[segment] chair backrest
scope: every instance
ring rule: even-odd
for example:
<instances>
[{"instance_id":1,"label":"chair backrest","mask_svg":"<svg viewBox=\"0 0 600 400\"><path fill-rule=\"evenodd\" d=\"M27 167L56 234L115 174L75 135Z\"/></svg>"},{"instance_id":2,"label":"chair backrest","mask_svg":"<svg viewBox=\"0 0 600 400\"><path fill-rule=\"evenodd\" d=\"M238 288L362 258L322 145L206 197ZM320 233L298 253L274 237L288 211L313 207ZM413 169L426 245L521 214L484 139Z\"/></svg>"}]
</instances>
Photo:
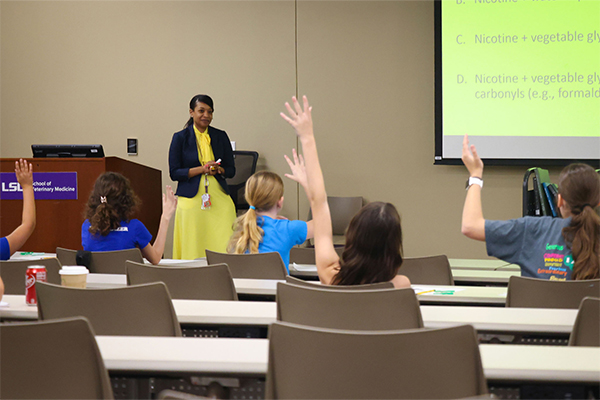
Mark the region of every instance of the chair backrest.
<instances>
[{"instance_id":1,"label":"chair backrest","mask_svg":"<svg viewBox=\"0 0 600 400\"><path fill-rule=\"evenodd\" d=\"M2 398L11 399L46 399L50 398L63 399L112 399L113 395L109 378L92 330L86 318L73 318L31 323L18 323L0 324L0 347L2 351L0 369L0 383Z\"/></svg>"},{"instance_id":2,"label":"chair backrest","mask_svg":"<svg viewBox=\"0 0 600 400\"><path fill-rule=\"evenodd\" d=\"M206 266L189 267L173 266L153 266L127 261L126 265L128 285L137 285L154 282L165 282L173 299L208 300L239 300L229 269L226 264L221 264Z\"/></svg>"},{"instance_id":3,"label":"chair backrest","mask_svg":"<svg viewBox=\"0 0 600 400\"><path fill-rule=\"evenodd\" d=\"M25 276L28 267L32 265L42 265L46 267L47 276L47 280L49 283L60 284L61 282L59 271L61 268L61 264L57 258L46 258L48 259L32 260L4 261L0 261L0 274L5 286L5 294L16 295L21 295L25 294Z\"/></svg>"},{"instance_id":4,"label":"chair backrest","mask_svg":"<svg viewBox=\"0 0 600 400\"><path fill-rule=\"evenodd\" d=\"M454 282L449 261L446 255L438 255L436 256L410 258L405 258L397 274L406 275L412 284L445 285L454 285Z\"/></svg>"},{"instance_id":5,"label":"chair backrest","mask_svg":"<svg viewBox=\"0 0 600 400\"><path fill-rule=\"evenodd\" d=\"M313 265L316 264L315 247L292 247L290 251L290 263L305 264ZM336 246L335 250L340 258L344 250L344 246Z\"/></svg>"},{"instance_id":6,"label":"chair backrest","mask_svg":"<svg viewBox=\"0 0 600 400\"><path fill-rule=\"evenodd\" d=\"M302 280L289 275L286 278L286 283L304 287L315 288L325 290L332 290L336 291L341 290L365 290L388 289L393 289L394 286L392 282L382 282L370 284L352 285L324 285L309 281Z\"/></svg>"},{"instance_id":7,"label":"chair backrest","mask_svg":"<svg viewBox=\"0 0 600 400\"><path fill-rule=\"evenodd\" d=\"M600 298L585 297L581 302L569 341L569 346L591 346L600 347Z\"/></svg>"},{"instance_id":8,"label":"chair backrest","mask_svg":"<svg viewBox=\"0 0 600 400\"><path fill-rule=\"evenodd\" d=\"M277 283L277 320L292 323L324 328L362 330L411 329L423 327L423 322L417 298L413 289L338 290L314 288L283 283Z\"/></svg>"},{"instance_id":9,"label":"chair backrest","mask_svg":"<svg viewBox=\"0 0 600 400\"><path fill-rule=\"evenodd\" d=\"M332 231L333 235L344 235L347 227L354 216L363 206L363 198L359 196L357 197L348 197L328 196L327 199L330 211L332 222ZM312 219L312 211L309 209L308 220Z\"/></svg>"},{"instance_id":10,"label":"chair backrest","mask_svg":"<svg viewBox=\"0 0 600 400\"><path fill-rule=\"evenodd\" d=\"M514 276L510 276L506 301L506 307L548 308L573 309L578 309L583 297L600 297L600 279L573 281L552 281L533 278Z\"/></svg>"},{"instance_id":11,"label":"chair backrest","mask_svg":"<svg viewBox=\"0 0 600 400\"><path fill-rule=\"evenodd\" d=\"M236 171L235 176L226 180L230 190L230 194L237 210L244 209L248 209L248 205L244 197L244 193L246 182L249 178L249 177L255 173L259 154L255 151L233 151L235 162Z\"/></svg>"},{"instance_id":12,"label":"chair backrest","mask_svg":"<svg viewBox=\"0 0 600 400\"><path fill-rule=\"evenodd\" d=\"M38 307L38 315L41 320L82 316L88 319L97 335L152 336L181 336L181 329L176 316L168 290L164 283L160 282L128 287L104 289L83 289L58 286L37 281L36 288Z\"/></svg>"},{"instance_id":13,"label":"chair backrest","mask_svg":"<svg viewBox=\"0 0 600 400\"><path fill-rule=\"evenodd\" d=\"M220 253L206 250L206 257L209 264L227 264L233 278L266 279L283 280L287 274L287 271L279 253L275 252L252 254L234 254Z\"/></svg>"},{"instance_id":14,"label":"chair backrest","mask_svg":"<svg viewBox=\"0 0 600 400\"><path fill-rule=\"evenodd\" d=\"M487 383L484 375L475 329L470 325L428 330L424 329L397 331L358 331L323 329L276 322L269 327L269 353L266 383L266 399L286 398L293 399L429 399L473 397L487 393Z\"/></svg>"},{"instance_id":15,"label":"chair backrest","mask_svg":"<svg viewBox=\"0 0 600 400\"><path fill-rule=\"evenodd\" d=\"M90 256L89 265L86 266L91 273L121 274L125 274L125 262L129 260L140 263L144 262L141 251L137 248L123 250L109 251L89 252ZM77 264L77 255L78 251L74 250L57 247L56 250L57 257L60 261L62 265L84 265L83 263Z\"/></svg>"}]
</instances>

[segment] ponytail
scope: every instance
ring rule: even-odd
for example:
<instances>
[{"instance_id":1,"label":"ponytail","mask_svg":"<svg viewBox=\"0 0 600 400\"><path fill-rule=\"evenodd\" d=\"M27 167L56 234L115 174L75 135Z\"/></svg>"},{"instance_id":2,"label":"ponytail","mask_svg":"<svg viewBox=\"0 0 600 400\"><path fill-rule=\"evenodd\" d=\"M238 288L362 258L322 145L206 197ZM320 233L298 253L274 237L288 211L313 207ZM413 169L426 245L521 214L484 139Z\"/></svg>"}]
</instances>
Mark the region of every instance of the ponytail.
<instances>
[{"instance_id":1,"label":"ponytail","mask_svg":"<svg viewBox=\"0 0 600 400\"><path fill-rule=\"evenodd\" d=\"M234 227L234 232L228 245L227 250L229 253L242 254L249 252L250 254L254 254L258 253L258 248L264 233L263 229L258 226L257 221L257 215L255 209L251 208L244 214L236 219Z\"/></svg>"},{"instance_id":2,"label":"ponytail","mask_svg":"<svg viewBox=\"0 0 600 400\"><path fill-rule=\"evenodd\" d=\"M130 220L138 208L140 203L139 199L132 190L129 180L121 174L113 172L106 172L99 176L89 197L84 214L84 218L88 219L90 223L89 232L94 235L99 234L105 237L110 231L119 227L121 222Z\"/></svg>"},{"instance_id":3,"label":"ponytail","mask_svg":"<svg viewBox=\"0 0 600 400\"><path fill-rule=\"evenodd\" d=\"M228 253L242 254L248 252L252 254L259 253L258 248L263 238L264 230L258 225L257 220L258 216L256 210L263 212L272 209L283 196L283 181L276 173L265 171L259 171L254 174L247 180L245 188L245 198L250 206L248 211L244 214L236 219L234 226L234 231L227 248Z\"/></svg>"},{"instance_id":4,"label":"ponytail","mask_svg":"<svg viewBox=\"0 0 600 400\"><path fill-rule=\"evenodd\" d=\"M587 205L577 214L573 214L571 224L567 227L563 228L562 234L566 242L572 251L574 261L572 279L577 280L596 279L600 278L600 217L592 207Z\"/></svg>"},{"instance_id":5,"label":"ponytail","mask_svg":"<svg viewBox=\"0 0 600 400\"><path fill-rule=\"evenodd\" d=\"M574 280L596 279L600 278L600 217L595 210L600 202L600 177L593 168L585 164L571 164L562 170L559 180L559 192L572 213L570 225L562 229L562 235L567 245L571 249L574 262L572 276Z\"/></svg>"},{"instance_id":6,"label":"ponytail","mask_svg":"<svg viewBox=\"0 0 600 400\"><path fill-rule=\"evenodd\" d=\"M191 124L192 126L193 120L193 119L194 118L190 117L184 126L184 129L187 129Z\"/></svg>"},{"instance_id":7,"label":"ponytail","mask_svg":"<svg viewBox=\"0 0 600 400\"><path fill-rule=\"evenodd\" d=\"M120 221L119 216L115 209L106 203L102 203L97 206L93 215L89 218L90 224L89 232L94 235L99 234L105 237L110 231L110 230L118 228L120 225Z\"/></svg>"}]
</instances>

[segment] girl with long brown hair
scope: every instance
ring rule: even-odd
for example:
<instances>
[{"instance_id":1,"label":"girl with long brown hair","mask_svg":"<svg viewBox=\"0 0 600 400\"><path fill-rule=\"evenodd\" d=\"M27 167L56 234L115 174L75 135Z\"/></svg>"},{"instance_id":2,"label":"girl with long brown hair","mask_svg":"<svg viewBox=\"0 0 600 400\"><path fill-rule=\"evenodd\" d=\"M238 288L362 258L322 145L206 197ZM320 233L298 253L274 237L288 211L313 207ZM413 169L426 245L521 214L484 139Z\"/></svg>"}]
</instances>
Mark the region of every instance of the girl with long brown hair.
<instances>
[{"instance_id":1,"label":"girl with long brown hair","mask_svg":"<svg viewBox=\"0 0 600 400\"><path fill-rule=\"evenodd\" d=\"M345 247L341 260L335 251L333 242L331 218L322 172L319 161L312 123L312 110L305 95L302 107L294 96L293 107L286 103L288 114L281 113L282 117L294 128L301 142L306 163L295 162L295 168L304 169L307 179L307 193L313 215L315 243L315 250L317 269L320 280L323 284L352 285L391 281L396 288L410 287L410 281L406 276L397 275L402 263L402 234L400 217L395 207L391 203L373 202L363 207L352 219L347 229Z\"/></svg>"},{"instance_id":2,"label":"girl with long brown hair","mask_svg":"<svg viewBox=\"0 0 600 400\"><path fill-rule=\"evenodd\" d=\"M600 217L596 211L600 203L600 176L591 166L584 164L571 164L564 168L559 177L557 203L562 218L542 217L526 217L505 221L484 220L481 199L483 163L477 153L475 146L469 144L466 134L463 141L462 159L470 174L462 219L462 231L467 237L486 242L487 251L489 255L520 266L522 276L553 280L571 280L598 279L600 274Z\"/></svg>"}]
</instances>

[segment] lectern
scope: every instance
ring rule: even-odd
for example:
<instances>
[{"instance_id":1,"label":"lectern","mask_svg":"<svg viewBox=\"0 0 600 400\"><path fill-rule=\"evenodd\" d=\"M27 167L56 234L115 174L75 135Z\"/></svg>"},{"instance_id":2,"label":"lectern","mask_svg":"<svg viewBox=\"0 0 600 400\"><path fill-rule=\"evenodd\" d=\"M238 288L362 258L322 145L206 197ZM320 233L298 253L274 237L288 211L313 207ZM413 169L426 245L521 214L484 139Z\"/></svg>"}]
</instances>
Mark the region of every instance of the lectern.
<instances>
[{"instance_id":1,"label":"lectern","mask_svg":"<svg viewBox=\"0 0 600 400\"><path fill-rule=\"evenodd\" d=\"M55 252L56 247L62 247L81 250L81 228L84 218L85 206L98 176L107 171L118 172L130 179L133 189L142 202L141 206L134 218L141 220L155 238L158 231L162 209L162 187L160 170L115 157L104 158L39 158L27 159L33 164L34 178L34 187L36 198L37 224L34 232L21 250ZM1 220L0 225L0 236L6 236L20 224L22 212L22 200L12 200L3 186L0 201ZM49 173L70 172L69 176L74 183L75 190L70 189L69 198L40 199L48 196L48 192L53 192L56 188L44 186L44 182L36 184L36 173ZM0 162L0 171L14 173L15 158L2 158ZM57 189L65 192L64 186Z\"/></svg>"}]
</instances>

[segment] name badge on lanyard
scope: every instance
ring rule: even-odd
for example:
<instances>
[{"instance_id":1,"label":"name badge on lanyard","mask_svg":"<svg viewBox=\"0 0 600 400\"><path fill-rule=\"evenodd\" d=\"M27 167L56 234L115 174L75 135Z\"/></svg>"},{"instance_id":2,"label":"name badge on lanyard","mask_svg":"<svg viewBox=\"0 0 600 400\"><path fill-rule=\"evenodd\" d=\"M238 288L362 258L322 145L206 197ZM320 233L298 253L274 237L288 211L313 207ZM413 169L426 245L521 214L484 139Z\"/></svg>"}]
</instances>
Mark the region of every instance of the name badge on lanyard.
<instances>
[{"instance_id":1,"label":"name badge on lanyard","mask_svg":"<svg viewBox=\"0 0 600 400\"><path fill-rule=\"evenodd\" d=\"M208 180L208 174L204 174L204 182L205 192L202 196L202 202L201 209L203 210L207 210L211 208L211 200L210 195L208 192L209 181Z\"/></svg>"}]
</instances>

